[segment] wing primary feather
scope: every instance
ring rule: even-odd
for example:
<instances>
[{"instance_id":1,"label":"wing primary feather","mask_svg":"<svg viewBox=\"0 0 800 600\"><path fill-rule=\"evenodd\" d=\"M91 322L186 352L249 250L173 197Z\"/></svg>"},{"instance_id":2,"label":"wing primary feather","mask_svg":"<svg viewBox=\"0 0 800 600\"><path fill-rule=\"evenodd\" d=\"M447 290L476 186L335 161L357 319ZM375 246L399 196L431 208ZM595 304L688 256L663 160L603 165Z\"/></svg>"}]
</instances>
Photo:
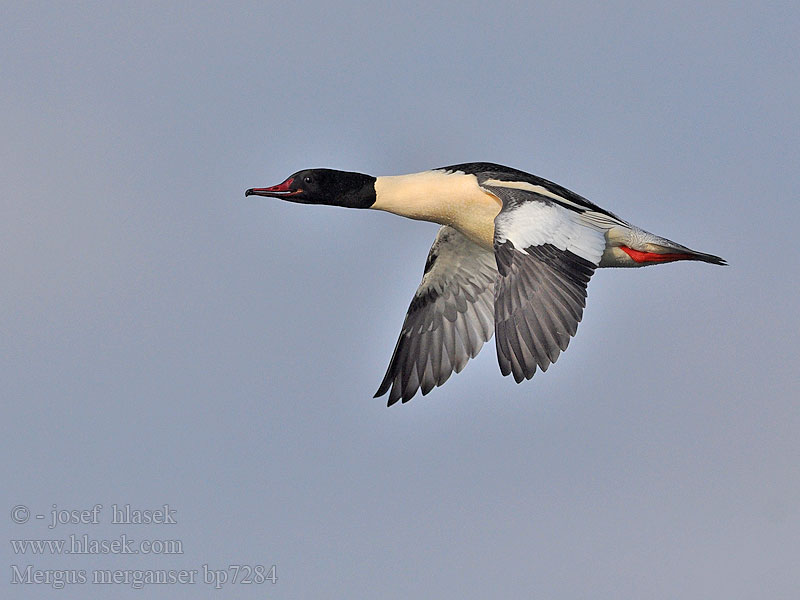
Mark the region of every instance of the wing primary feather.
<instances>
[{"instance_id":1,"label":"wing primary feather","mask_svg":"<svg viewBox=\"0 0 800 600\"><path fill-rule=\"evenodd\" d=\"M517 382L531 378L537 370L546 371L567 347L571 336L575 334L583 313L587 285L599 262L605 243L602 231L582 219L580 213L555 204L550 197L513 187L496 186L490 190L503 200L503 208L495 220L495 254L498 270L498 279L495 292L495 329L498 364L503 375L512 374Z\"/></svg>"},{"instance_id":2,"label":"wing primary feather","mask_svg":"<svg viewBox=\"0 0 800 600\"><path fill-rule=\"evenodd\" d=\"M497 274L493 253L479 246L451 227L445 226L440 229L429 253L422 281L410 304L399 338L385 375L376 393L376 397L389 393L388 404L410 400L419 390L424 395L436 386L441 385L455 372L460 372L470 358L474 357L493 333L494 287Z\"/></svg>"}]
</instances>

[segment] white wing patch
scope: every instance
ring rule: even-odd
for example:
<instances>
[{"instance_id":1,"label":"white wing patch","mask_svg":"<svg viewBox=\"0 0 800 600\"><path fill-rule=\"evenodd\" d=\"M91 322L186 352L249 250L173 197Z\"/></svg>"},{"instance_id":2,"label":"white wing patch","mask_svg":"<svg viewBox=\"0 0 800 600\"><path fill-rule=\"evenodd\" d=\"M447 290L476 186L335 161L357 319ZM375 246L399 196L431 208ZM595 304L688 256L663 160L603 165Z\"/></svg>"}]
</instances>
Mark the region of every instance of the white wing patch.
<instances>
[{"instance_id":1,"label":"white wing patch","mask_svg":"<svg viewBox=\"0 0 800 600\"><path fill-rule=\"evenodd\" d=\"M519 249L550 244L561 250L571 252L596 265L600 262L606 243L603 229L584 219L582 215L568 210L554 204L549 204L539 201L530 201L502 211L496 219L496 241L502 243L509 240Z\"/></svg>"}]
</instances>

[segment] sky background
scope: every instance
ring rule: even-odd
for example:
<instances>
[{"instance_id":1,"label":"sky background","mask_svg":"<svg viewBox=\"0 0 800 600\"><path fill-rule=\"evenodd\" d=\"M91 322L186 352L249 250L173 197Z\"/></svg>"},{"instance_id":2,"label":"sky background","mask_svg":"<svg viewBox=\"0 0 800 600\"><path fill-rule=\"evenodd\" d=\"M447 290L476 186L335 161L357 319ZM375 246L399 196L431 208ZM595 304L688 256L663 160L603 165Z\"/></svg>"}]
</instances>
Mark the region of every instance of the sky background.
<instances>
[{"instance_id":1,"label":"sky background","mask_svg":"<svg viewBox=\"0 0 800 600\"><path fill-rule=\"evenodd\" d=\"M0 366L2 386L2 593L7 598L222 598L202 582L204 567L277 565L277 583L225 585L225 595L243 598L792 598L800 594L800 334L797 241L800 156L800 8L796 2L544 3L396 2L384 7L298 1L239 3L3 3L0 30ZM466 161L497 161L556 181L643 228L729 260L727 269L689 262L635 270L600 270L593 279L580 332L554 367L520 386L499 374L493 343L441 389L390 409L372 395L381 380L437 227L371 211L302 206L243 195L245 188L274 185L301 168L328 167L379 175L408 173ZM12 568L43 570L198 569L197 584L149 586L75 584L59 591L46 584L11 585ZM183 555L15 555L10 539L66 539L72 534L100 539L181 540ZM128 526L110 523L112 504L177 509L175 525ZM51 509L87 509L103 504L98 524L47 525ZM19 504L47 519L14 524L10 511Z\"/></svg>"}]
</instances>

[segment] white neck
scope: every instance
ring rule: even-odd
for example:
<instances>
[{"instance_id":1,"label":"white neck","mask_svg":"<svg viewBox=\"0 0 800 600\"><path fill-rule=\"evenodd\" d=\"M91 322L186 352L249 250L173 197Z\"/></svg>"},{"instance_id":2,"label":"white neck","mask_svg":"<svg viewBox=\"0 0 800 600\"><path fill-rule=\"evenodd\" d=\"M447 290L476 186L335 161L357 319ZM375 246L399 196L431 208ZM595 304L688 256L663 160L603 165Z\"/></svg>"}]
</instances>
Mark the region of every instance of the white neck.
<instances>
[{"instance_id":1,"label":"white neck","mask_svg":"<svg viewBox=\"0 0 800 600\"><path fill-rule=\"evenodd\" d=\"M388 212L413 219L453 226L475 242L487 248L492 248L495 217L501 208L500 200L479 187L476 176L458 172L450 173L443 171L424 171L406 175L377 177L375 182L376 200L371 208Z\"/></svg>"}]
</instances>

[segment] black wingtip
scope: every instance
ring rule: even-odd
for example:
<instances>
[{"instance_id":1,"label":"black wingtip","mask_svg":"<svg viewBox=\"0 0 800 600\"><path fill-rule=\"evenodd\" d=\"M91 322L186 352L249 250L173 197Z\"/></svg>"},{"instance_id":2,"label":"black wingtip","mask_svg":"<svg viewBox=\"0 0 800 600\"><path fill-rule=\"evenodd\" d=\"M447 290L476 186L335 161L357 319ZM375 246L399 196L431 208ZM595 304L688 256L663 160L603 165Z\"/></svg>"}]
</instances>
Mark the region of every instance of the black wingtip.
<instances>
[{"instance_id":1,"label":"black wingtip","mask_svg":"<svg viewBox=\"0 0 800 600\"><path fill-rule=\"evenodd\" d=\"M698 253L695 259L704 262L711 264L722 266L729 266L726 260L718 256L709 254L702 253Z\"/></svg>"},{"instance_id":2,"label":"black wingtip","mask_svg":"<svg viewBox=\"0 0 800 600\"><path fill-rule=\"evenodd\" d=\"M373 396L376 399L385 395L389 390L389 386L385 380ZM395 404L400 400L400 397L392 397L395 395L391 394L390 395L387 402L387 407L390 407Z\"/></svg>"},{"instance_id":3,"label":"black wingtip","mask_svg":"<svg viewBox=\"0 0 800 600\"><path fill-rule=\"evenodd\" d=\"M373 398L378 398L386 394L389 390L391 381L389 379L387 382L388 374L384 379L375 393Z\"/></svg>"}]
</instances>

